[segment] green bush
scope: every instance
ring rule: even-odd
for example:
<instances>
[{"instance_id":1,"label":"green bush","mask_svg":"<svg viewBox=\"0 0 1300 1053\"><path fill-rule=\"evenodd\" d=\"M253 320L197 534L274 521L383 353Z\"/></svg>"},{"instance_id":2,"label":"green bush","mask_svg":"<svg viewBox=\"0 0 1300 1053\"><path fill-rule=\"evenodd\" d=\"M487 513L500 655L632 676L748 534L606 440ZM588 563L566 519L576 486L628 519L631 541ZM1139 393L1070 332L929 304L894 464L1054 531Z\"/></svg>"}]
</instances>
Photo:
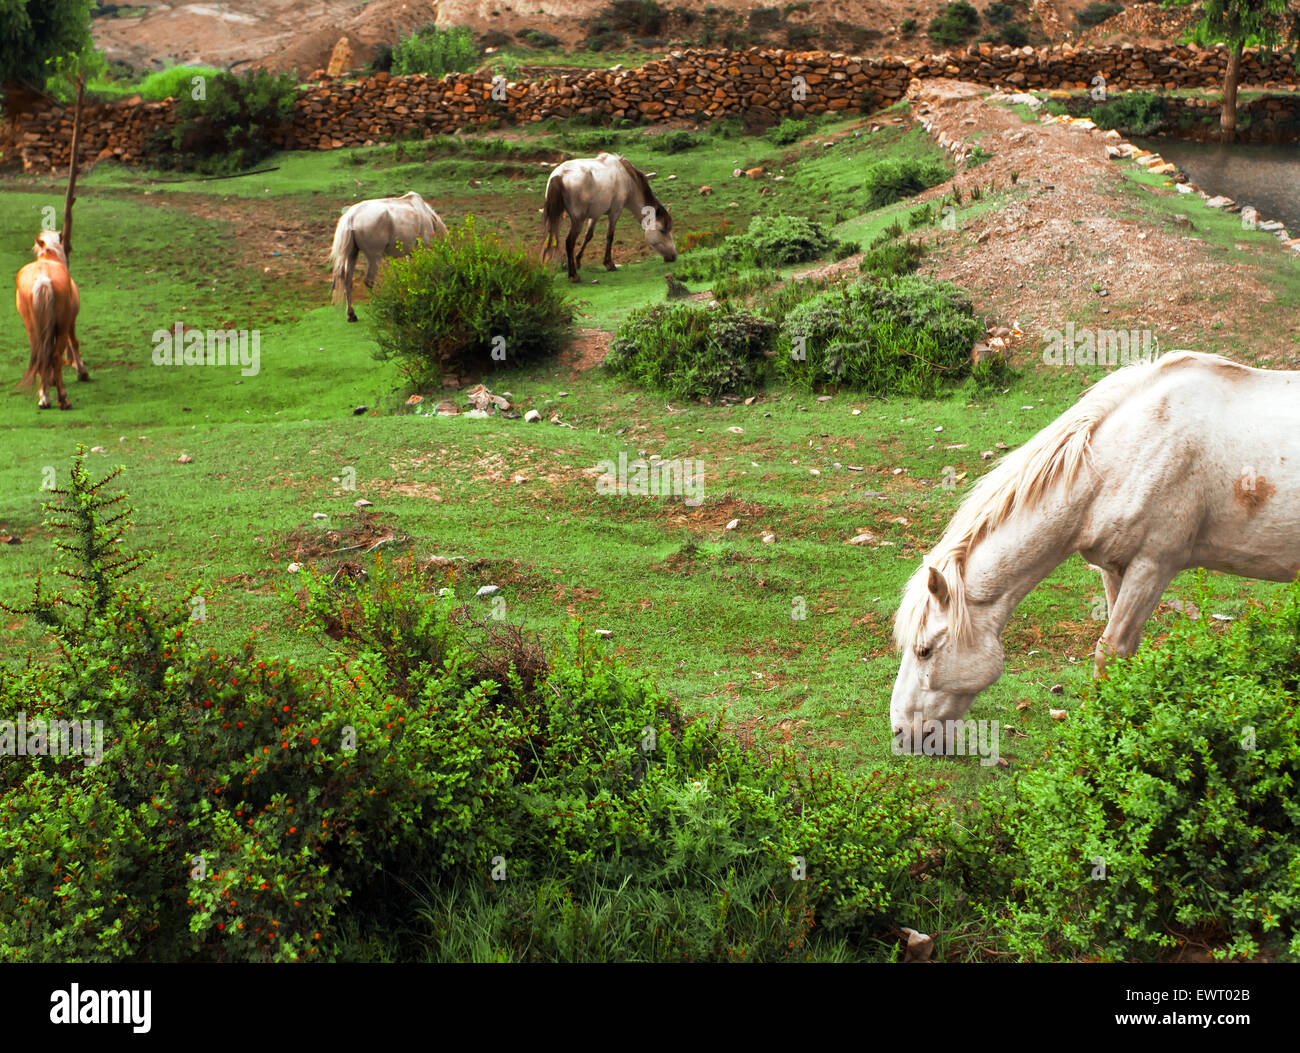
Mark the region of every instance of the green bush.
<instances>
[{"instance_id":1,"label":"green bush","mask_svg":"<svg viewBox=\"0 0 1300 1053\"><path fill-rule=\"evenodd\" d=\"M874 210L915 195L948 179L953 172L939 159L906 157L908 158L888 158L871 164L863 174L864 209Z\"/></svg>"},{"instance_id":2,"label":"green bush","mask_svg":"<svg viewBox=\"0 0 1300 1053\"><path fill-rule=\"evenodd\" d=\"M1090 27L1099 24L1124 10L1124 5L1120 3L1108 2L1092 2L1076 14L1076 19L1079 24Z\"/></svg>"},{"instance_id":3,"label":"green bush","mask_svg":"<svg viewBox=\"0 0 1300 1053\"><path fill-rule=\"evenodd\" d=\"M663 153L674 154L695 148L703 142L703 137L683 129L676 129L662 134L648 137L646 142L650 150Z\"/></svg>"},{"instance_id":4,"label":"green bush","mask_svg":"<svg viewBox=\"0 0 1300 1053\"><path fill-rule=\"evenodd\" d=\"M1010 23L1001 27L1000 42L1013 47L1022 47L1028 44L1029 38L1028 27L1021 23Z\"/></svg>"},{"instance_id":5,"label":"green bush","mask_svg":"<svg viewBox=\"0 0 1300 1053\"><path fill-rule=\"evenodd\" d=\"M816 121L808 119L802 119L786 118L766 131L764 138L778 146L786 146L791 145L808 135L814 130Z\"/></svg>"},{"instance_id":6,"label":"green bush","mask_svg":"<svg viewBox=\"0 0 1300 1053\"><path fill-rule=\"evenodd\" d=\"M1107 96L1106 101L1095 105L1088 111L1090 117L1100 128L1117 130L1125 136L1145 136L1153 134L1163 125L1166 114L1166 103L1163 96L1139 91Z\"/></svg>"},{"instance_id":7,"label":"green bush","mask_svg":"<svg viewBox=\"0 0 1300 1053\"><path fill-rule=\"evenodd\" d=\"M840 244L825 225L818 221L799 216L780 215L773 217L755 216L744 239L746 247L759 266L779 267L801 262L811 261L838 249Z\"/></svg>"},{"instance_id":8,"label":"green bush","mask_svg":"<svg viewBox=\"0 0 1300 1053\"><path fill-rule=\"evenodd\" d=\"M928 26L929 35L935 42L952 45L959 44L973 34L979 22L978 10L964 0L957 0L953 3L949 3L942 14L935 17Z\"/></svg>"},{"instance_id":9,"label":"green bush","mask_svg":"<svg viewBox=\"0 0 1300 1053\"><path fill-rule=\"evenodd\" d=\"M994 821L1004 829L1013 889L1009 945L1016 954L1031 958L1139 959L1160 957L1193 932L1214 939L1216 957L1252 956L1264 949L1290 960L1300 959L1300 808L1295 791L1300 772L1300 585L1294 585L1283 603L1220 632L1211 620L1180 619L1166 641L1108 665L1106 675L1064 725L1060 740L1037 766L1019 776L1016 794L1000 804Z\"/></svg>"},{"instance_id":10,"label":"green bush","mask_svg":"<svg viewBox=\"0 0 1300 1053\"><path fill-rule=\"evenodd\" d=\"M551 270L522 247L508 247L493 235L479 236L473 216L468 216L463 226L404 257L388 261L372 294L367 318L378 345L375 356L381 359L399 358L408 377L418 386L433 384L448 370L462 375L502 364L517 365L550 356L565 346L571 332L572 306L555 284Z\"/></svg>"},{"instance_id":11,"label":"green bush","mask_svg":"<svg viewBox=\"0 0 1300 1053\"><path fill-rule=\"evenodd\" d=\"M899 30L901 35L905 37L910 37L916 34L918 27L916 19L910 17L905 19L900 23Z\"/></svg>"},{"instance_id":12,"label":"green bush","mask_svg":"<svg viewBox=\"0 0 1300 1053\"><path fill-rule=\"evenodd\" d=\"M892 241L869 250L864 256L859 266L860 270L874 274L880 277L890 277L914 272L926 253L926 248L920 240Z\"/></svg>"},{"instance_id":13,"label":"green bush","mask_svg":"<svg viewBox=\"0 0 1300 1053\"><path fill-rule=\"evenodd\" d=\"M160 167L214 174L226 174L250 168L274 152L291 118L297 89L293 74L272 74L259 69L240 76L223 72L204 77L201 88L190 87L190 76L178 77L181 84L176 106L177 122L172 128L157 129L148 136L150 152Z\"/></svg>"},{"instance_id":14,"label":"green bush","mask_svg":"<svg viewBox=\"0 0 1300 1053\"><path fill-rule=\"evenodd\" d=\"M1010 23L1016 14L1015 7L1000 0L995 0L985 9L984 16L987 22L993 26L1004 26Z\"/></svg>"},{"instance_id":15,"label":"green bush","mask_svg":"<svg viewBox=\"0 0 1300 1053\"><path fill-rule=\"evenodd\" d=\"M913 275L878 280L864 280L836 287L793 308L784 319L775 362L777 373L793 384L810 390L836 384L871 394L929 396L937 394L944 382L971 376L970 351L984 331L965 295L953 285Z\"/></svg>"},{"instance_id":16,"label":"green bush","mask_svg":"<svg viewBox=\"0 0 1300 1053\"><path fill-rule=\"evenodd\" d=\"M677 276L684 281L711 281L745 269L762 268L772 269L817 259L832 253L837 258L858 251L858 245L835 239L826 226L818 221L799 216L779 215L770 217L758 215L753 218L745 235L728 235L721 244L691 250L677 270Z\"/></svg>"},{"instance_id":17,"label":"green bush","mask_svg":"<svg viewBox=\"0 0 1300 1053\"><path fill-rule=\"evenodd\" d=\"M430 24L396 44L392 52L392 72L399 75L422 74L440 77L452 72L469 71L479 64L481 55L469 27L459 26L444 31Z\"/></svg>"},{"instance_id":18,"label":"green bush","mask_svg":"<svg viewBox=\"0 0 1300 1053\"><path fill-rule=\"evenodd\" d=\"M656 304L633 311L619 328L605 361L605 367L617 376L674 399L714 399L724 395L748 395L758 390L766 369L765 353L770 349L775 335L775 324L764 318L740 310L703 308L689 303Z\"/></svg>"}]
</instances>

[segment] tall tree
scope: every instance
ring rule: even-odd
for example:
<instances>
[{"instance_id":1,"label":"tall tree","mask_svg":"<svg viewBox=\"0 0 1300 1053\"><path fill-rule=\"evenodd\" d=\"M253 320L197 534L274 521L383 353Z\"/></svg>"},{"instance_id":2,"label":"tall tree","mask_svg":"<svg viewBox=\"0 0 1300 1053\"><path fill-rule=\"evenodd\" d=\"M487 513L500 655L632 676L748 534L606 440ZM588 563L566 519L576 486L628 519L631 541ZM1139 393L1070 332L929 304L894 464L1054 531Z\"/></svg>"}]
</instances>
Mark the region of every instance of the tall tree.
<instances>
[{"instance_id":1,"label":"tall tree","mask_svg":"<svg viewBox=\"0 0 1300 1053\"><path fill-rule=\"evenodd\" d=\"M1201 4L1200 19L1195 25L1193 39L1201 46L1223 43L1229 47L1229 60L1224 80L1221 108L1220 133L1222 142L1234 141L1236 133L1237 100L1243 52L1246 46L1257 46L1267 51L1300 49L1300 7L1292 0L1206 0ZM1166 6L1188 6L1190 0L1166 0Z\"/></svg>"},{"instance_id":2,"label":"tall tree","mask_svg":"<svg viewBox=\"0 0 1300 1053\"><path fill-rule=\"evenodd\" d=\"M0 89L4 92L6 117L11 119L20 112L24 101L43 87L50 70L49 64L67 60L71 56L93 51L90 13L93 0L0 0Z\"/></svg>"}]
</instances>

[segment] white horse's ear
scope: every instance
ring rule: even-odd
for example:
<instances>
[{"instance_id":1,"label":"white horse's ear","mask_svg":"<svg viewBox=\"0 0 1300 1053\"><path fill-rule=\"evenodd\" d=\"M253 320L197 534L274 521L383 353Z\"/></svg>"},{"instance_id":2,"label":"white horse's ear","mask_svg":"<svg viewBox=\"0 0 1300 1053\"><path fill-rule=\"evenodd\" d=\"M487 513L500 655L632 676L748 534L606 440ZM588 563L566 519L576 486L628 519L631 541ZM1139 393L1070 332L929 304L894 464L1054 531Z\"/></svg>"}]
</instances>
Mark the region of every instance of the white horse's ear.
<instances>
[{"instance_id":1,"label":"white horse's ear","mask_svg":"<svg viewBox=\"0 0 1300 1053\"><path fill-rule=\"evenodd\" d=\"M929 569L928 588L939 604L941 608L947 606L949 601L949 591L948 586L943 576L935 566L931 565Z\"/></svg>"}]
</instances>

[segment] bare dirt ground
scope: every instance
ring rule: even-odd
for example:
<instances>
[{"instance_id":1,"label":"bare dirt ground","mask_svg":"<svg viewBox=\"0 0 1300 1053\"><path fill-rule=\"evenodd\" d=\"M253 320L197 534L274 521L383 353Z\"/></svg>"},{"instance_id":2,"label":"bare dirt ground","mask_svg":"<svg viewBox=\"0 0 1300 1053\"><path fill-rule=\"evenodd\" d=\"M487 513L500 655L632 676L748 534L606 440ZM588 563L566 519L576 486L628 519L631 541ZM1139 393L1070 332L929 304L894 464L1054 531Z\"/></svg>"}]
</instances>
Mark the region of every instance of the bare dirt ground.
<instances>
[{"instance_id":1,"label":"bare dirt ground","mask_svg":"<svg viewBox=\"0 0 1300 1053\"><path fill-rule=\"evenodd\" d=\"M965 288L983 309L996 308L1003 325L1017 324L1035 341L1044 330L1062 328L1065 317L1090 309L1103 325L1125 330L1151 328L1160 333L1162 348L1178 347L1178 334L1218 330L1227 338L1241 325L1257 326L1241 315L1244 302L1266 312L1275 296L1233 258L1250 247L1242 245L1234 253L1170 226L1121 216L1135 208L1121 200L1119 165L1106 157L1104 134L1063 125L1026 123L1014 110L985 101L983 87L962 81L913 82L913 114L933 122L930 131L951 140L973 139L994 158L921 196L933 200L950 193L953 184L1013 191L1010 204L963 224L963 230L938 232L931 247L941 255L936 274ZM1269 329L1255 346L1260 361L1280 366L1297 364L1295 334L1300 328L1293 319ZM1157 187L1139 192L1174 197L1174 190Z\"/></svg>"},{"instance_id":2,"label":"bare dirt ground","mask_svg":"<svg viewBox=\"0 0 1300 1053\"><path fill-rule=\"evenodd\" d=\"M587 39L592 21L608 13L609 0L373 0L141 0L146 13L136 17L100 17L94 23L95 38L108 57L138 68L155 68L184 61L238 69L259 66L280 70L296 68L303 74L326 66L335 43L346 35L358 65L368 62L383 44L390 45L423 25L468 26L481 38L493 33L514 39L531 29L553 35L566 50ZM774 45L833 48L857 53L918 55L946 49L931 42L923 30L944 5L938 0L808 0L807 9L753 0L712 0L710 20L717 40L726 29L742 33L747 41ZM1057 42L1079 30L1073 16L1088 0L1031 0L1021 17L1030 27L1032 43ZM658 32L661 44L700 42L706 24L699 7L665 0L668 16ZM919 24L920 32L904 37L899 25L909 17ZM975 0L976 9L984 10L992 0ZM635 30L628 33L627 46L634 46ZM800 35L814 34L803 45Z\"/></svg>"}]
</instances>

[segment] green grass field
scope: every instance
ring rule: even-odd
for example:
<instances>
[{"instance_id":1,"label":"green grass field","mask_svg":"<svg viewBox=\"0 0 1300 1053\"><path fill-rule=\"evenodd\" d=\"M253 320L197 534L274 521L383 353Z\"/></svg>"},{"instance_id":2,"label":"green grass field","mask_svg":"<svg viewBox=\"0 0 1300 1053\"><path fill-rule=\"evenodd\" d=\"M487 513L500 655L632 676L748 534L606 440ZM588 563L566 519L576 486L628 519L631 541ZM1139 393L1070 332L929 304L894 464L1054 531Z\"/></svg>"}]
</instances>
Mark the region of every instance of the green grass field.
<instances>
[{"instance_id":1,"label":"green grass field","mask_svg":"<svg viewBox=\"0 0 1300 1053\"><path fill-rule=\"evenodd\" d=\"M1000 773L971 759L894 758L889 751L888 698L897 667L888 636L900 588L987 464L980 452L1020 444L1063 411L1100 371L1043 369L1023 355L1020 379L992 397L886 401L839 393L825 402L774 386L751 405L678 405L559 363L482 377L544 421L417 416L403 405L410 392L394 365L375 361L369 332L329 305L325 259L338 211L354 200L418 189L452 226L472 211L483 228L536 246L538 211L549 167L567 152L594 152L592 129L562 127L276 158L277 171L217 181L165 182L105 167L81 181L72 267L83 294L79 332L92 383L70 385L72 412L37 412L32 390L8 395L0 444L0 533L22 539L1 549L0 601L20 604L52 562L51 534L42 525L43 484L64 481L71 454L84 443L99 474L117 465L138 513L127 546L157 553L141 576L171 595L200 580L206 613L199 638L228 645L256 633L265 650L304 660L321 654L321 640L300 632L293 562L336 563L408 556L429 566L429 583L469 600L481 585L499 585L507 618L551 635L570 617L611 632L610 647L697 711L853 770L905 764L944 774L959 795ZM705 133L699 146L676 155L651 151L640 128L611 133L607 144L656 174L654 186L673 211L680 248L687 232L743 231L754 214L800 213L838 224L836 234L865 242L907 211L909 201L867 214L859 181L864 165L887 156L942 156L920 130L891 123L899 107L881 116L828 123L794 147ZM1031 593L1006 630L1007 674L977 701L973 715L1012 725L1001 751L1014 765L1038 754L1054 740L1049 708L1075 706L1098 632L1099 577L1075 557ZM615 247L617 274L588 266L573 293L582 327L611 331L633 306L662 300L667 266L644 249L634 220L625 217ZM702 461L706 497L697 508L676 499L597 496L592 467L621 453ZM252 376L232 367L179 368L153 365L153 333L175 325L259 331L261 368ZM48 206L62 214L62 187L40 179L12 178L0 184L0 269L16 273ZM1300 300L1294 263L1265 250L1240 258L1287 303ZM1211 575L1212 610L1232 616L1279 587ZM15 381L25 368L28 347L19 317L7 309L0 324L4 371ZM1121 215L1197 210L1199 202L1152 200L1135 188L1114 205ZM23 618L4 615L6 653L51 647ZM1199 236L1232 242L1231 219L1198 210ZM291 253L272 249L278 223L300 232ZM1147 629L1155 637L1178 615L1162 607ZM766 167L767 179L733 178L733 168ZM454 576L428 563L433 556L457 557ZM880 539L874 547L845 544L864 529ZM1003 207L1011 192L976 202L978 211ZM954 491L939 485L950 466L961 480ZM1185 596L1193 580L1185 574L1170 593Z\"/></svg>"}]
</instances>

